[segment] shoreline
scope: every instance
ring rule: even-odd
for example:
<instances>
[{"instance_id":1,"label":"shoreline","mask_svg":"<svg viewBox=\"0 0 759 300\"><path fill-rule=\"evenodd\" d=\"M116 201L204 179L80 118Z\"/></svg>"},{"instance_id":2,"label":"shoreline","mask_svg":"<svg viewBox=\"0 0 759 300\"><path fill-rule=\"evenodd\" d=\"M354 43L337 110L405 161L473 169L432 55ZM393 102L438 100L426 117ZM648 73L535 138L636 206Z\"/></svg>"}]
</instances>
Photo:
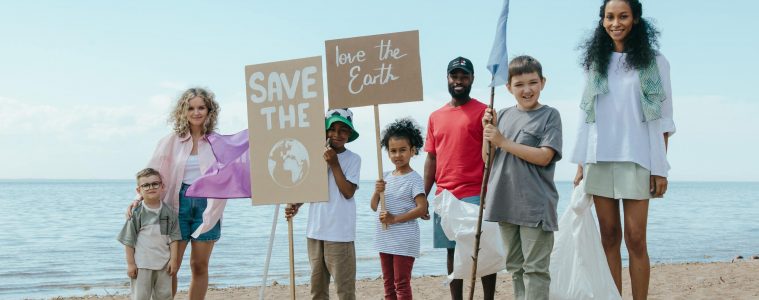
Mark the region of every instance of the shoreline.
<instances>
[{"instance_id":1,"label":"shoreline","mask_svg":"<svg viewBox=\"0 0 759 300\"><path fill-rule=\"evenodd\" d=\"M652 265L649 295L649 299L738 299L759 298L759 260L744 259L731 262L690 263L658 264ZM419 299L449 299L448 289L445 284L446 276L415 276L412 281L414 296ZM260 287L256 286L240 287L210 288L206 298L211 300L232 299L258 299ZM383 291L382 279L379 278L356 280L357 299L382 299ZM510 299L513 294L511 278L506 272L499 272L495 299ZM289 286L276 283L267 287L265 291L265 299L289 299ZM51 298L58 300L112 299L124 300L128 299L128 295L120 295L57 297ZM623 276L623 299L631 299L629 275L624 267ZM296 288L296 299L309 299L309 284L298 284ZM478 281L475 299L482 299L481 288ZM187 291L180 291L175 299L187 299ZM330 296L336 298L334 284L330 284Z\"/></svg>"}]
</instances>

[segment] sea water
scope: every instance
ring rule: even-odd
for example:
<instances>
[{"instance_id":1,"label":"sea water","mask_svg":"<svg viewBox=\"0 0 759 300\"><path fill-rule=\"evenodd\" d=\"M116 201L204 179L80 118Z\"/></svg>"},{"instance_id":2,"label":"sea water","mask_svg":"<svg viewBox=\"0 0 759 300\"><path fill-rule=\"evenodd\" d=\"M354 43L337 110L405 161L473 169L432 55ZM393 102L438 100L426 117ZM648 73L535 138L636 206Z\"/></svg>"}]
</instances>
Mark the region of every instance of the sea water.
<instances>
[{"instance_id":1,"label":"sea water","mask_svg":"<svg viewBox=\"0 0 759 300\"><path fill-rule=\"evenodd\" d=\"M105 295L128 292L124 246L114 239L123 225L126 208L134 194L133 180L113 181L91 181L0 180L0 299L39 298L93 294ZM728 261L736 255L755 255L759 253L759 183L707 182L671 182L665 199L652 200L650 204L648 232L648 246L652 263L668 263ZM261 284L268 243L276 206L252 206L250 199L233 199L228 201L223 220L222 236L214 248L209 267L210 287L253 286ZM372 181L361 182L356 195L357 211L356 253L358 278L378 278L381 274L378 254L373 247L376 213L370 210L369 201L374 185ZM413 276L445 274L445 249L432 249L432 221L421 221L421 257L415 261ZM269 271L269 285L273 280L286 285L289 281L287 229L282 206L279 213L273 251ZM305 232L308 209L306 204L294 219L294 238L296 283L307 283L310 270L307 256ZM558 182L557 186L560 194L559 217L568 204L572 186L570 182ZM190 281L189 246L179 273L180 289L186 289ZM622 250L626 265L626 252Z\"/></svg>"}]
</instances>

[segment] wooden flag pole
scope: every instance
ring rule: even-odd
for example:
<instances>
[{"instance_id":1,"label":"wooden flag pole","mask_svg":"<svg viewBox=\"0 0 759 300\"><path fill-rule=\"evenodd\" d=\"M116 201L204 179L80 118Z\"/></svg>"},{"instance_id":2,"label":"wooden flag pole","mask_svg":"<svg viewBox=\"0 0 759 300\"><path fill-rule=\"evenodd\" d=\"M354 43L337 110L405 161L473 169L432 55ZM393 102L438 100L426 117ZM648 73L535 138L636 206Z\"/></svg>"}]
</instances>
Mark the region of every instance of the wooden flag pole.
<instances>
[{"instance_id":1,"label":"wooden flag pole","mask_svg":"<svg viewBox=\"0 0 759 300\"><path fill-rule=\"evenodd\" d=\"M264 299L265 291L267 285L267 281L268 273L271 257L278 219L278 215L280 207L280 204L276 204L275 208L272 226L269 239L267 255L265 261L262 282L261 287L259 291L259 299L262 300Z\"/></svg>"},{"instance_id":2,"label":"wooden flag pole","mask_svg":"<svg viewBox=\"0 0 759 300\"><path fill-rule=\"evenodd\" d=\"M471 284L469 292L469 300L473 300L476 281L476 277L478 261L479 248L482 231L482 222L485 203L485 199L487 192L487 183L489 179L491 168L492 159L491 143L487 141L487 159L484 170L483 180L481 186L479 211L475 239L472 271L471 280ZM494 94L495 86L491 87L489 108L492 110L494 105Z\"/></svg>"},{"instance_id":3,"label":"wooden flag pole","mask_svg":"<svg viewBox=\"0 0 759 300\"><path fill-rule=\"evenodd\" d=\"M378 168L378 178L383 181L383 172L382 155L382 151L380 141L380 136L379 113L379 109L377 104L374 105L374 117L375 123L376 143L377 154ZM379 199L380 206L380 212L386 211L385 196L383 192L379 194L380 200ZM385 231L388 227L386 223L383 223L383 228Z\"/></svg>"},{"instance_id":4,"label":"wooden flag pole","mask_svg":"<svg viewBox=\"0 0 759 300\"><path fill-rule=\"evenodd\" d=\"M290 295L292 300L296 300L295 293L295 282L294 259L294 253L293 230L293 222L292 218L288 218L288 230L289 252L289 257L290 265L289 263L290 273ZM288 208L292 208L293 204L288 204Z\"/></svg>"}]
</instances>

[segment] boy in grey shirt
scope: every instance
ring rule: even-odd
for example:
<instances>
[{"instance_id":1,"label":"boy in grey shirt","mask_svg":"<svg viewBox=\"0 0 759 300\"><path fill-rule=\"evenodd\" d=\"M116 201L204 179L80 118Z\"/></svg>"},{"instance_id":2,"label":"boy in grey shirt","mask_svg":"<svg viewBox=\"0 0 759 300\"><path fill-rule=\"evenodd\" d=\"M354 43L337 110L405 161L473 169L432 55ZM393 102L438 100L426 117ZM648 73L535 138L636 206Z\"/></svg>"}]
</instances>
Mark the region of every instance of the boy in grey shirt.
<instances>
[{"instance_id":1,"label":"boy in grey shirt","mask_svg":"<svg viewBox=\"0 0 759 300\"><path fill-rule=\"evenodd\" d=\"M530 56L519 56L510 61L507 88L515 97L517 105L499 111L494 121L492 109L488 109L483 118L484 136L483 159L486 159L487 141L491 142L494 155L485 204L485 220L499 223L507 254L507 271L513 275L515 299L548 299L550 280L549 270L550 256L553 246L553 232L558 230L556 205L558 201L558 194L553 180L556 161L561 159L562 131L560 116L557 109L538 103L540 93L545 85L541 64Z\"/></svg>"},{"instance_id":2,"label":"boy in grey shirt","mask_svg":"<svg viewBox=\"0 0 759 300\"><path fill-rule=\"evenodd\" d=\"M137 192L142 195L143 201L133 211L131 217L127 220L117 238L119 242L125 245L127 265L127 273L131 280L131 299L136 300L153 300L173 299L172 290L172 276L178 271L178 250L176 241L181 240L177 219L177 215L171 207L162 203L161 198L164 187L159 172L151 168L147 168L137 173Z\"/></svg>"}]
</instances>

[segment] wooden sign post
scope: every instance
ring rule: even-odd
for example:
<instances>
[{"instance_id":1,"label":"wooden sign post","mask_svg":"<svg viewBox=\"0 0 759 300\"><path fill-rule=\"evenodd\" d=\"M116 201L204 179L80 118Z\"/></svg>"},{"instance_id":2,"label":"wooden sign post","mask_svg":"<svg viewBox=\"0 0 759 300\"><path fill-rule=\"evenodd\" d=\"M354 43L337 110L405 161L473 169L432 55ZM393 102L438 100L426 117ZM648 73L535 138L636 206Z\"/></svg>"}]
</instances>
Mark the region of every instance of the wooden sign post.
<instances>
[{"instance_id":1,"label":"wooden sign post","mask_svg":"<svg viewBox=\"0 0 759 300\"><path fill-rule=\"evenodd\" d=\"M382 157L380 141L379 112L379 104L398 103L422 100L423 95L419 49L419 31L414 31L402 32L331 40L325 41L328 84L329 104L329 109L367 106L374 105L375 127L378 164L378 178L383 179ZM381 211L385 211L385 205L384 194L380 194L380 201Z\"/></svg>"},{"instance_id":2,"label":"wooden sign post","mask_svg":"<svg viewBox=\"0 0 759 300\"><path fill-rule=\"evenodd\" d=\"M321 56L299 59L245 66L249 136L250 144L250 168L252 201L254 205L280 204L287 203L324 202L328 200L326 164L322 157L325 128L323 119L324 105ZM290 276L291 298L295 299L292 220L288 220L288 227L290 258Z\"/></svg>"}]
</instances>

